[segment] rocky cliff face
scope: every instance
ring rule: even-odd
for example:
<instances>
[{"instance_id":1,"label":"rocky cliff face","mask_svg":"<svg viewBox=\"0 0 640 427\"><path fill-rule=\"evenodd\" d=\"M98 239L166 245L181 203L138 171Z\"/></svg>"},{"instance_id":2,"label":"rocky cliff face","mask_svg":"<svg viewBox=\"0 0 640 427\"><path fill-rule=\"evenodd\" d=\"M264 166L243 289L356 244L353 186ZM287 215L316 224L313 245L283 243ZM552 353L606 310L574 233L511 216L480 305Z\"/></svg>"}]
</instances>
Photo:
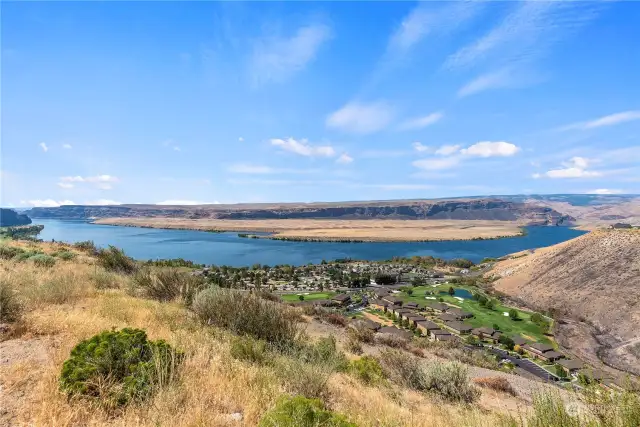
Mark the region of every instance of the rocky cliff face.
<instances>
[{"instance_id":1,"label":"rocky cliff face","mask_svg":"<svg viewBox=\"0 0 640 427\"><path fill-rule=\"evenodd\" d=\"M510 202L497 199L477 199L471 200L411 201L346 203L233 205L176 206L134 205L108 206L63 206L56 208L34 208L27 213L34 218L83 219L115 217L167 217L197 219L202 218L225 219L317 219L325 218L340 219L432 219L521 221L528 224L545 225L565 225L571 223L573 219L548 207L537 206L525 203Z\"/></svg>"},{"instance_id":2,"label":"rocky cliff face","mask_svg":"<svg viewBox=\"0 0 640 427\"><path fill-rule=\"evenodd\" d=\"M19 214L13 210L9 209L0 208L0 226L18 226L31 224L32 220L27 215Z\"/></svg>"}]
</instances>

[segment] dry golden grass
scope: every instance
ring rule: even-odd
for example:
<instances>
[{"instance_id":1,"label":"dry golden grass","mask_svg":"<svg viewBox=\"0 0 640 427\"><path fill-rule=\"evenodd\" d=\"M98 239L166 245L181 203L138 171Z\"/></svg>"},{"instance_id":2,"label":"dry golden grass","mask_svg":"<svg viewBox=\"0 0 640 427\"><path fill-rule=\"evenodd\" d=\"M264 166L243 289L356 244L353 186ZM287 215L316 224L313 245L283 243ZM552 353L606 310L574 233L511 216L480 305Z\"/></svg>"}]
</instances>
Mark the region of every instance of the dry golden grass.
<instances>
[{"instance_id":1,"label":"dry golden grass","mask_svg":"<svg viewBox=\"0 0 640 427\"><path fill-rule=\"evenodd\" d=\"M424 241L485 239L520 235L521 231L517 223L506 221L467 220L346 220L312 219L248 220L189 219L178 218L106 218L95 221L99 224L174 229L186 229L212 231L271 232L277 237L300 239L335 240L392 241Z\"/></svg>"},{"instance_id":2,"label":"dry golden grass","mask_svg":"<svg viewBox=\"0 0 640 427\"><path fill-rule=\"evenodd\" d=\"M127 276L118 276L119 289L96 289L96 271L102 269L79 257L73 261L57 262L52 268L39 268L27 262L0 261L0 277L14 284L24 305L22 336L0 343L0 400L4 409L0 414L0 425L65 426L196 426L257 425L261 417L288 388L284 378L270 366L258 366L236 360L230 356L230 335L226 331L205 326L198 322L189 310L176 303L162 303L130 296L123 290L128 288ZM61 365L78 342L106 329L132 327L145 329L151 339L164 339L185 352L185 358L178 382L165 388L145 403L131 406L116 414L105 412L84 402L69 400L57 389ZM473 407L445 404L425 395L396 387L366 387L345 374L333 373L328 384L327 406L346 415L360 426L495 426L499 415ZM242 413L242 422L233 421L230 414Z\"/></svg>"}]
</instances>

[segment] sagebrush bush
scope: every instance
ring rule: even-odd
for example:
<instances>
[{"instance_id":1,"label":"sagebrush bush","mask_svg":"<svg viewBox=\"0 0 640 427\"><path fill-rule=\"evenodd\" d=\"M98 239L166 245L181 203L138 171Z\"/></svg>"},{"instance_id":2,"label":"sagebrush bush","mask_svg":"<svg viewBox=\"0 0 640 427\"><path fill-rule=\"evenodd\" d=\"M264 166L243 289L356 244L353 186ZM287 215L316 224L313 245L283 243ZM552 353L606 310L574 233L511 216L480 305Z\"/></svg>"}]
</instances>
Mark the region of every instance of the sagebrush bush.
<instances>
[{"instance_id":1,"label":"sagebrush bush","mask_svg":"<svg viewBox=\"0 0 640 427\"><path fill-rule=\"evenodd\" d=\"M364 356L359 359L351 361L349 365L349 372L366 384L377 384L384 381L385 378L384 373L380 364L376 359L370 356Z\"/></svg>"},{"instance_id":2,"label":"sagebrush bush","mask_svg":"<svg viewBox=\"0 0 640 427\"><path fill-rule=\"evenodd\" d=\"M479 386L501 392L507 393L516 396L516 392L507 379L503 377L482 377L478 378L474 378L473 382Z\"/></svg>"},{"instance_id":3,"label":"sagebrush bush","mask_svg":"<svg viewBox=\"0 0 640 427\"><path fill-rule=\"evenodd\" d=\"M115 289L119 287L121 282L120 283L121 276L116 273L109 272L99 267L95 267L97 268L89 274L89 276L93 283L96 289L102 290L107 289Z\"/></svg>"},{"instance_id":4,"label":"sagebrush bush","mask_svg":"<svg viewBox=\"0 0 640 427\"><path fill-rule=\"evenodd\" d=\"M77 242L72 245L75 248L89 252L93 253L97 252L97 248L94 242L90 240L86 240L88 241L83 241Z\"/></svg>"},{"instance_id":5,"label":"sagebrush bush","mask_svg":"<svg viewBox=\"0 0 640 427\"><path fill-rule=\"evenodd\" d=\"M425 374L421 364L420 360L413 356L400 350L385 349L381 351L379 358L384 374L398 384L421 391L426 391Z\"/></svg>"},{"instance_id":6,"label":"sagebrush bush","mask_svg":"<svg viewBox=\"0 0 640 427\"><path fill-rule=\"evenodd\" d=\"M298 394L313 398L318 398L323 399L329 396L328 382L331 376L334 372L334 368L331 364L319 363L306 363L299 359L292 357L281 356L274 360L273 366L275 371L282 381L285 389L292 394Z\"/></svg>"},{"instance_id":7,"label":"sagebrush bush","mask_svg":"<svg viewBox=\"0 0 640 427\"><path fill-rule=\"evenodd\" d=\"M20 305L16 294L12 287L2 279L0 279L0 323L9 322L14 322L19 319L22 311L21 303Z\"/></svg>"},{"instance_id":8,"label":"sagebrush bush","mask_svg":"<svg viewBox=\"0 0 640 427\"><path fill-rule=\"evenodd\" d=\"M147 268L137 271L133 278L134 284L142 290L144 296L163 302L180 299L189 305L192 301L195 294L206 286L206 282L204 278L200 276L194 276L175 268L158 268L154 269Z\"/></svg>"},{"instance_id":9,"label":"sagebrush bush","mask_svg":"<svg viewBox=\"0 0 640 427\"><path fill-rule=\"evenodd\" d=\"M236 359L247 361L253 363L260 364L264 363L267 356L267 349L266 342L262 340L256 340L248 336L234 337L231 342L230 355Z\"/></svg>"},{"instance_id":10,"label":"sagebrush bush","mask_svg":"<svg viewBox=\"0 0 640 427\"><path fill-rule=\"evenodd\" d=\"M358 341L365 343L374 343L374 332L366 326L363 322L359 321L354 321L350 326L348 332L349 336Z\"/></svg>"},{"instance_id":11,"label":"sagebrush bush","mask_svg":"<svg viewBox=\"0 0 640 427\"><path fill-rule=\"evenodd\" d=\"M144 330L126 328L119 331L105 331L79 343L71 352L70 357L64 362L60 378L60 389L69 396L93 399L100 405L111 409L134 401L143 400L159 388L173 380L176 374L176 369L182 358L182 354L174 350L163 340L149 341Z\"/></svg>"},{"instance_id":12,"label":"sagebrush bush","mask_svg":"<svg viewBox=\"0 0 640 427\"><path fill-rule=\"evenodd\" d=\"M376 344L383 345L393 348L399 348L406 349L409 343L408 339L389 333L382 333L374 335L374 339Z\"/></svg>"},{"instance_id":13,"label":"sagebrush bush","mask_svg":"<svg viewBox=\"0 0 640 427\"><path fill-rule=\"evenodd\" d=\"M224 288L213 287L200 291L194 298L192 308L200 320L208 324L228 329L239 335L248 335L254 338L264 340L268 343L279 348L286 348L295 345L301 334L296 318L286 306L263 299L253 294Z\"/></svg>"},{"instance_id":14,"label":"sagebrush bush","mask_svg":"<svg viewBox=\"0 0 640 427\"><path fill-rule=\"evenodd\" d=\"M363 348L361 342L351 336L348 336L345 345L346 350L354 354L359 355L363 353Z\"/></svg>"},{"instance_id":15,"label":"sagebrush bush","mask_svg":"<svg viewBox=\"0 0 640 427\"><path fill-rule=\"evenodd\" d=\"M61 251L54 253L53 256L57 257L63 260L71 260L75 258L75 254L74 253L67 250L61 250Z\"/></svg>"},{"instance_id":16,"label":"sagebrush bush","mask_svg":"<svg viewBox=\"0 0 640 427\"><path fill-rule=\"evenodd\" d=\"M458 362L433 362L427 368L425 374L425 384L426 390L430 391L449 401L458 401L470 403L478 399L480 395L479 391L469 380L467 366Z\"/></svg>"},{"instance_id":17,"label":"sagebrush bush","mask_svg":"<svg viewBox=\"0 0 640 427\"><path fill-rule=\"evenodd\" d=\"M31 261L36 265L40 267L51 267L55 265L56 259L53 257L49 255L43 254L37 254L32 256L28 259Z\"/></svg>"},{"instance_id":18,"label":"sagebrush bush","mask_svg":"<svg viewBox=\"0 0 640 427\"><path fill-rule=\"evenodd\" d=\"M127 274L133 274L137 269L137 265L135 261L124 253L124 251L116 247L110 245L108 248L99 250L97 252L98 263L103 266L107 270Z\"/></svg>"},{"instance_id":19,"label":"sagebrush bush","mask_svg":"<svg viewBox=\"0 0 640 427\"><path fill-rule=\"evenodd\" d=\"M20 248L7 245L3 244L1 245L0 246L0 259L10 260L11 259L24 252L24 250Z\"/></svg>"},{"instance_id":20,"label":"sagebrush bush","mask_svg":"<svg viewBox=\"0 0 640 427\"><path fill-rule=\"evenodd\" d=\"M296 347L293 347L287 354L307 363L316 364L321 364L326 366L331 370L345 370L348 364L346 357L337 347L337 342L334 336L321 337L317 342L311 344L301 343Z\"/></svg>"},{"instance_id":21,"label":"sagebrush bush","mask_svg":"<svg viewBox=\"0 0 640 427\"><path fill-rule=\"evenodd\" d=\"M259 426L262 427L357 427L355 424L351 423L342 415L327 410L321 400L317 399L310 399L303 396L296 396L294 397L283 397L277 402L276 406L265 414L261 420Z\"/></svg>"}]
</instances>

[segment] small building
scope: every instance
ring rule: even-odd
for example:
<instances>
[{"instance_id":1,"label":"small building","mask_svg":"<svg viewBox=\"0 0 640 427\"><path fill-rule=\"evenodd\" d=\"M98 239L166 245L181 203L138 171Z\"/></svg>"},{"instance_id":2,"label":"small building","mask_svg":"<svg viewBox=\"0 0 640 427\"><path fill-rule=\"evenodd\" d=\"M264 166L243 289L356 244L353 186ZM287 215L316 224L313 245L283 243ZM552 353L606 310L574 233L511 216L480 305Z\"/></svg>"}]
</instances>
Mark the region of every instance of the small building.
<instances>
[{"instance_id":1,"label":"small building","mask_svg":"<svg viewBox=\"0 0 640 427\"><path fill-rule=\"evenodd\" d=\"M449 322L453 322L458 320L459 319L455 316L447 313L443 313L438 316L438 317L440 320L446 323Z\"/></svg>"},{"instance_id":2,"label":"small building","mask_svg":"<svg viewBox=\"0 0 640 427\"><path fill-rule=\"evenodd\" d=\"M360 319L350 323L351 328L352 327L356 327L359 325L361 325L368 329L373 331L376 332L381 329L382 325L381 324L370 319Z\"/></svg>"},{"instance_id":3,"label":"small building","mask_svg":"<svg viewBox=\"0 0 640 427\"><path fill-rule=\"evenodd\" d=\"M369 300L369 306L373 308L374 309L379 310L385 312L387 312L389 304L379 299Z\"/></svg>"},{"instance_id":4,"label":"small building","mask_svg":"<svg viewBox=\"0 0 640 427\"><path fill-rule=\"evenodd\" d=\"M565 360L560 360L557 362L563 369L566 373L570 375L575 373L582 369L584 367L584 363L578 360L572 359L563 359Z\"/></svg>"},{"instance_id":5,"label":"small building","mask_svg":"<svg viewBox=\"0 0 640 427\"><path fill-rule=\"evenodd\" d=\"M420 306L415 302L408 302L402 306L405 307L405 308L415 310L419 310Z\"/></svg>"},{"instance_id":6,"label":"small building","mask_svg":"<svg viewBox=\"0 0 640 427\"><path fill-rule=\"evenodd\" d=\"M382 288L374 290L374 293L377 298L381 299L388 295L389 295L389 291L386 289Z\"/></svg>"},{"instance_id":7,"label":"small building","mask_svg":"<svg viewBox=\"0 0 640 427\"><path fill-rule=\"evenodd\" d=\"M409 315L408 318L409 321L411 326L413 326L417 327L417 324L420 322L425 322L428 320L422 316L413 314L414 315Z\"/></svg>"},{"instance_id":8,"label":"small building","mask_svg":"<svg viewBox=\"0 0 640 427\"><path fill-rule=\"evenodd\" d=\"M473 313L467 312L456 307L452 307L446 312L455 316L460 320L473 317Z\"/></svg>"},{"instance_id":9,"label":"small building","mask_svg":"<svg viewBox=\"0 0 640 427\"><path fill-rule=\"evenodd\" d=\"M426 303L426 307L436 312L442 313L448 310L449 306L445 304L436 302L432 302L427 304Z\"/></svg>"},{"instance_id":10,"label":"small building","mask_svg":"<svg viewBox=\"0 0 640 427\"><path fill-rule=\"evenodd\" d=\"M424 335L429 335L430 331L435 330L440 330L439 326L435 323L427 320L423 321L420 321L416 322L416 326L419 331Z\"/></svg>"},{"instance_id":11,"label":"small building","mask_svg":"<svg viewBox=\"0 0 640 427\"><path fill-rule=\"evenodd\" d=\"M527 340L520 336L516 336L512 337L514 344L522 347L522 346L527 344L528 342Z\"/></svg>"},{"instance_id":12,"label":"small building","mask_svg":"<svg viewBox=\"0 0 640 427\"><path fill-rule=\"evenodd\" d=\"M323 307L331 307L335 305L334 301L326 299L320 299L311 301L312 306Z\"/></svg>"},{"instance_id":13,"label":"small building","mask_svg":"<svg viewBox=\"0 0 640 427\"><path fill-rule=\"evenodd\" d=\"M350 303L351 299L350 295L342 293L340 293L335 295L330 299L334 302L339 305L346 305Z\"/></svg>"},{"instance_id":14,"label":"small building","mask_svg":"<svg viewBox=\"0 0 640 427\"><path fill-rule=\"evenodd\" d=\"M446 326L451 329L455 332L459 334L467 334L471 332L473 328L472 326L463 322L455 321L451 322L447 322Z\"/></svg>"},{"instance_id":15,"label":"small building","mask_svg":"<svg viewBox=\"0 0 640 427\"><path fill-rule=\"evenodd\" d=\"M612 229L629 229L633 228L631 224L625 223L616 223L612 225L609 227Z\"/></svg>"},{"instance_id":16,"label":"small building","mask_svg":"<svg viewBox=\"0 0 640 427\"><path fill-rule=\"evenodd\" d=\"M502 334L498 331L492 328L486 327L479 327L481 328L476 328L471 331L472 334L482 340L486 340L495 343L497 343L499 339Z\"/></svg>"},{"instance_id":17,"label":"small building","mask_svg":"<svg viewBox=\"0 0 640 427\"><path fill-rule=\"evenodd\" d=\"M447 335L437 335L436 337L436 341L445 342L452 342L457 340L457 338L455 335L449 334Z\"/></svg>"},{"instance_id":18,"label":"small building","mask_svg":"<svg viewBox=\"0 0 640 427\"><path fill-rule=\"evenodd\" d=\"M556 351L552 350L544 353L543 354L538 356L539 359L549 362L554 362L565 357L564 354L560 353Z\"/></svg>"},{"instance_id":19,"label":"small building","mask_svg":"<svg viewBox=\"0 0 640 427\"><path fill-rule=\"evenodd\" d=\"M451 337L453 335L449 332L441 329L433 329L435 330L431 330L429 336L432 341L443 341L448 339L446 338L442 338L447 336Z\"/></svg>"},{"instance_id":20,"label":"small building","mask_svg":"<svg viewBox=\"0 0 640 427\"><path fill-rule=\"evenodd\" d=\"M531 344L527 344L522 347L528 354L532 357L551 362L555 361L559 359L564 358L564 355L554 350L553 346L548 344L540 343L535 343Z\"/></svg>"},{"instance_id":21,"label":"small building","mask_svg":"<svg viewBox=\"0 0 640 427\"><path fill-rule=\"evenodd\" d=\"M383 302L385 302L389 304L389 306L398 307L402 306L402 301L399 299L391 295L387 295L381 298Z\"/></svg>"}]
</instances>

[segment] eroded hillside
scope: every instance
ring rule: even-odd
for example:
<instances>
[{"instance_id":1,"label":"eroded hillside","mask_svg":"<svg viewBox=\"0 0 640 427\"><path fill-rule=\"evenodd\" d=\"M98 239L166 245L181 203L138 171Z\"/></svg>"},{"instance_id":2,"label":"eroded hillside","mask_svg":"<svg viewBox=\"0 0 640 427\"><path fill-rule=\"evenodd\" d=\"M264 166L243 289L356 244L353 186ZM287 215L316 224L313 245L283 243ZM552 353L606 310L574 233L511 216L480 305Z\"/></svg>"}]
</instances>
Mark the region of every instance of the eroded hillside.
<instances>
[{"instance_id":1,"label":"eroded hillside","mask_svg":"<svg viewBox=\"0 0 640 427\"><path fill-rule=\"evenodd\" d=\"M638 374L640 370L640 272L640 230L598 230L572 240L547 248L540 249L531 254L498 263L490 273L501 278L494 283L495 289L521 300L524 304L553 311L561 318L567 318L566 322L559 322L558 333L561 343L592 363L596 357L612 366Z\"/></svg>"}]
</instances>

